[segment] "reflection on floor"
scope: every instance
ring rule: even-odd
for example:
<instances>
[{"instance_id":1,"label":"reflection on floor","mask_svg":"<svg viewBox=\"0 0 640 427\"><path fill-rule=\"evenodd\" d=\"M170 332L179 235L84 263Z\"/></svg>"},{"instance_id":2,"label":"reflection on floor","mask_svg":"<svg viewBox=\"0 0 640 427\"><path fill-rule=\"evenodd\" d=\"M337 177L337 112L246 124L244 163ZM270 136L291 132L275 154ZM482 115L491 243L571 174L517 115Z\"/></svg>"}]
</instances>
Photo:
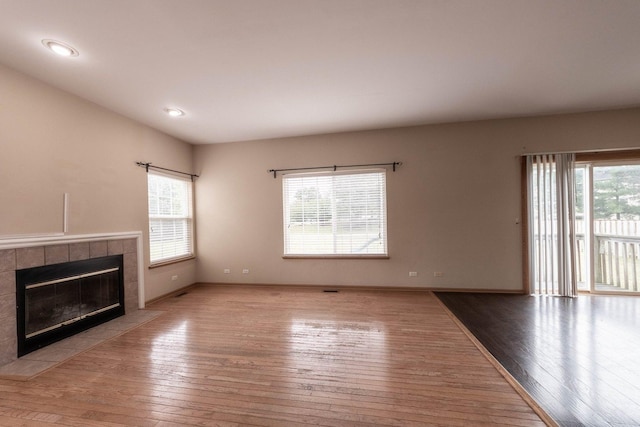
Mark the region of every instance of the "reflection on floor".
<instances>
[{"instance_id":1,"label":"reflection on floor","mask_svg":"<svg viewBox=\"0 0 640 427\"><path fill-rule=\"evenodd\" d=\"M162 313L161 311L145 310L137 310L60 341L26 355L11 363L0 367L0 378L19 380L27 380L61 363L70 358L111 338L115 337L156 317Z\"/></svg>"},{"instance_id":2,"label":"reflection on floor","mask_svg":"<svg viewBox=\"0 0 640 427\"><path fill-rule=\"evenodd\" d=\"M315 288L202 284L148 306L164 313L143 325L81 353L30 380L22 382L0 379L0 425L33 425L37 422L58 426L134 425L139 426L294 426L315 425L345 427L390 425L415 426L508 426L544 427L542 420L465 335L430 291L345 290L329 294Z\"/></svg>"},{"instance_id":3,"label":"reflection on floor","mask_svg":"<svg viewBox=\"0 0 640 427\"><path fill-rule=\"evenodd\" d=\"M437 292L436 294L492 354L548 413L561 425L640 425L640 298L631 296L581 296L575 299L558 297Z\"/></svg>"}]
</instances>

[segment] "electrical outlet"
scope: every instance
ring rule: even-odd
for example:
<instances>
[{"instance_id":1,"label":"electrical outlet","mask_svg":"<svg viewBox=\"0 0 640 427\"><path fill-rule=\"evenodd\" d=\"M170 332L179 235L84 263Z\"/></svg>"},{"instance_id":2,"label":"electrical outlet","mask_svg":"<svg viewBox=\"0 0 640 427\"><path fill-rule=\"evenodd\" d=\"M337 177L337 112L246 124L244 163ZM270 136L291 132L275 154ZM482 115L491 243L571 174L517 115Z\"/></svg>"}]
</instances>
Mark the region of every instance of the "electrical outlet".
<instances>
[{"instance_id":1,"label":"electrical outlet","mask_svg":"<svg viewBox=\"0 0 640 427\"><path fill-rule=\"evenodd\" d=\"M242 274L249 274L249 269L246 269L246 268L242 270Z\"/></svg>"},{"instance_id":2,"label":"electrical outlet","mask_svg":"<svg viewBox=\"0 0 640 427\"><path fill-rule=\"evenodd\" d=\"M176 281L178 279L178 275L173 275L172 277L171 275L171 280L174 281Z\"/></svg>"},{"instance_id":3,"label":"electrical outlet","mask_svg":"<svg viewBox=\"0 0 640 427\"><path fill-rule=\"evenodd\" d=\"M434 277L443 277L443 272L439 271L436 271L433 273Z\"/></svg>"},{"instance_id":4,"label":"electrical outlet","mask_svg":"<svg viewBox=\"0 0 640 427\"><path fill-rule=\"evenodd\" d=\"M231 272L232 271L228 268L225 268L224 270L224 274L230 274Z\"/></svg>"},{"instance_id":5,"label":"electrical outlet","mask_svg":"<svg viewBox=\"0 0 640 427\"><path fill-rule=\"evenodd\" d=\"M409 272L409 277L416 277L418 276L418 272L412 271Z\"/></svg>"}]
</instances>

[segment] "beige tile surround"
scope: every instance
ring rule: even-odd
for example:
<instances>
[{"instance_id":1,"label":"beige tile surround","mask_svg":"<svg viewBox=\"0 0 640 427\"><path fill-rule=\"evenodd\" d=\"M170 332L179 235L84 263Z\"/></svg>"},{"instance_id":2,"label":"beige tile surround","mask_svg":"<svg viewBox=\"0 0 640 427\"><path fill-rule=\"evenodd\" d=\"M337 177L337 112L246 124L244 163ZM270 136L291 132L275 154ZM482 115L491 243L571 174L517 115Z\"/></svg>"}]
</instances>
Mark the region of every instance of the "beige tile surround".
<instances>
[{"instance_id":1,"label":"beige tile surround","mask_svg":"<svg viewBox=\"0 0 640 427\"><path fill-rule=\"evenodd\" d=\"M9 364L17 360L15 271L21 269L94 258L111 255L123 255L124 272L125 312L132 313L138 310L138 251L136 238L126 238L124 239L112 239L23 247L12 249L0 249L0 366Z\"/></svg>"}]
</instances>

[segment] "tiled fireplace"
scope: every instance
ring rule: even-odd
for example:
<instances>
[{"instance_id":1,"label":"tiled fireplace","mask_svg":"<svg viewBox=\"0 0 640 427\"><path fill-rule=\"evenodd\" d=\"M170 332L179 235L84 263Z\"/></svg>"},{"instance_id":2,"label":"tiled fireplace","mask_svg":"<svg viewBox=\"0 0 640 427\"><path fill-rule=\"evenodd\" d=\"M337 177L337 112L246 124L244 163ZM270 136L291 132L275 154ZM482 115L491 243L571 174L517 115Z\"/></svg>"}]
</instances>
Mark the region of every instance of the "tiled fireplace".
<instances>
[{"instance_id":1,"label":"tiled fireplace","mask_svg":"<svg viewBox=\"0 0 640 427\"><path fill-rule=\"evenodd\" d=\"M16 270L105 257L113 255L122 255L123 266L124 300L125 312L130 313L143 306L139 288L141 284L140 271L138 263L140 235L128 233L100 236L62 236L58 239L35 239L29 242L22 241L11 249L11 242L5 240L0 243L0 367L17 359L18 348L17 339L16 292Z\"/></svg>"}]
</instances>

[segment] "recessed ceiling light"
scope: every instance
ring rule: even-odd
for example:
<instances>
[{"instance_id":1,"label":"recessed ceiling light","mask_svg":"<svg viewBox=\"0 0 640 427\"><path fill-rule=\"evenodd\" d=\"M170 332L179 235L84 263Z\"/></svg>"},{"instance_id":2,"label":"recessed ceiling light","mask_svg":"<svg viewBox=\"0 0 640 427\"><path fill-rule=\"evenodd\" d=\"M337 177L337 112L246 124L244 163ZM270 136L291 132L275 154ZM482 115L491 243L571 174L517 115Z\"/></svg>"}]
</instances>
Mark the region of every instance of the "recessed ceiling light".
<instances>
[{"instance_id":1,"label":"recessed ceiling light","mask_svg":"<svg viewBox=\"0 0 640 427\"><path fill-rule=\"evenodd\" d=\"M66 57L71 57L78 56L79 52L71 46L67 44L62 42L49 39L42 40L43 45L58 55Z\"/></svg>"},{"instance_id":2,"label":"recessed ceiling light","mask_svg":"<svg viewBox=\"0 0 640 427\"><path fill-rule=\"evenodd\" d=\"M173 117L179 117L185 115L184 111L174 108L165 108L164 111L169 115Z\"/></svg>"}]
</instances>

